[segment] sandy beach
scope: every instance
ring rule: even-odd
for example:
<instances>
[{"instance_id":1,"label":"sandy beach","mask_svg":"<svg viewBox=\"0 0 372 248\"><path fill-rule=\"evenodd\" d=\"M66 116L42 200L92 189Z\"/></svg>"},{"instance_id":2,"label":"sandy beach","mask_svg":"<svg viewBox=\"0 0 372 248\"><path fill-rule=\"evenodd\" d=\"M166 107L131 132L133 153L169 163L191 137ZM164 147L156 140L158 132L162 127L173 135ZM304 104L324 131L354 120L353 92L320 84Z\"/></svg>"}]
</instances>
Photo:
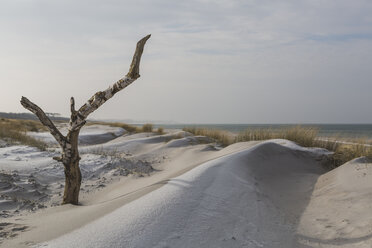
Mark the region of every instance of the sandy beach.
<instances>
[{"instance_id":1,"label":"sandy beach","mask_svg":"<svg viewBox=\"0 0 372 248\"><path fill-rule=\"evenodd\" d=\"M0 248L294 248L372 248L372 69L372 1L364 0L312 1L257 1L48 1L42 0L24 1L2 0L0 11L1 40L0 107Z\"/></svg>"},{"instance_id":2,"label":"sandy beach","mask_svg":"<svg viewBox=\"0 0 372 248\"><path fill-rule=\"evenodd\" d=\"M284 247L372 247L372 217L368 214L372 204L372 163L364 158L355 159L329 172L324 166L324 161L329 154L328 150L317 148L303 148L287 140L272 140L237 143L223 148L214 143L208 137L194 136L181 130L167 130L167 134L141 133L131 135L121 128L110 128L100 125L83 128L80 141L81 163L83 181L79 206L67 205L60 206L63 188L63 166L51 158L57 153L54 149L44 152L25 146L4 146L0 149L1 197L1 247ZM31 135L52 143L51 137L45 133L35 133Z\"/></svg>"}]
</instances>

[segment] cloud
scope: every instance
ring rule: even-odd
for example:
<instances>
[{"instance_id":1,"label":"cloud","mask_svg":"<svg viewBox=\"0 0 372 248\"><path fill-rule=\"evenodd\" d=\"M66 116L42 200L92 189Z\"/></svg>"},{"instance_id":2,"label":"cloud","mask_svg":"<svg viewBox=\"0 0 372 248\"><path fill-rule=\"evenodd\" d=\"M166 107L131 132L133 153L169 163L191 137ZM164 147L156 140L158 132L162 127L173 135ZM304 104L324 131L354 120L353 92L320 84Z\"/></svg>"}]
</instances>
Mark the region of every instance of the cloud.
<instances>
[{"instance_id":1,"label":"cloud","mask_svg":"<svg viewBox=\"0 0 372 248\"><path fill-rule=\"evenodd\" d=\"M128 68L136 41L148 33L154 34L146 47L141 70L142 78L119 96L109 102L92 117L103 118L161 119L187 122L372 122L371 115L354 113L359 110L368 111L364 106L372 103L366 92L372 91L369 81L372 75L367 67L372 61L372 46L370 42L372 35L372 2L367 0L314 1L310 0L299 1L225 0L215 1L201 0L179 1L164 0L152 1L139 0L133 1L64 1L3 1L0 16L2 59L0 63L0 79L2 87L6 89L0 96L1 111L24 111L18 103L20 95L26 95L51 111L68 115L68 99L73 94L81 104L97 90L101 90L122 76ZM351 92L364 100L349 99L347 103L338 101ZM342 109L348 109L349 113L341 114Z\"/></svg>"}]
</instances>

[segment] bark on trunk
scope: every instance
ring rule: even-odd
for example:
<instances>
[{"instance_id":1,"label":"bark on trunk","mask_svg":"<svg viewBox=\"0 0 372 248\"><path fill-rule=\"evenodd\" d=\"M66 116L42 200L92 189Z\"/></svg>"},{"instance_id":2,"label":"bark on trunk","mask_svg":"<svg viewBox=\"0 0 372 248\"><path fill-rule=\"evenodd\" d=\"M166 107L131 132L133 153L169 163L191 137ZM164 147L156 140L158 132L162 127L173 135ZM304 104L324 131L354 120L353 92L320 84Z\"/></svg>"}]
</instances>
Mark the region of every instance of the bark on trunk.
<instances>
[{"instance_id":1,"label":"bark on trunk","mask_svg":"<svg viewBox=\"0 0 372 248\"><path fill-rule=\"evenodd\" d=\"M40 107L33 103L25 97L22 97L21 104L36 115L44 126L46 126L62 148L62 156L52 158L63 163L65 175L65 186L63 200L62 204L78 204L79 194L82 178L79 163L80 159L78 149L78 138L80 130L84 125L89 114L95 111L104 103L112 97L118 92L128 86L139 77L139 66L145 43L150 38L149 34L137 43L137 45L128 74L103 92L100 91L93 95L79 110L75 110L75 102L73 96L70 102L71 112L71 116L69 124L69 130L67 136L63 136L53 123Z\"/></svg>"},{"instance_id":2,"label":"bark on trunk","mask_svg":"<svg viewBox=\"0 0 372 248\"><path fill-rule=\"evenodd\" d=\"M68 165L64 164L65 168L64 172L65 174L65 185L63 199L62 204L69 204L78 205L79 201L79 195L81 183L82 179L78 161L75 162Z\"/></svg>"},{"instance_id":3,"label":"bark on trunk","mask_svg":"<svg viewBox=\"0 0 372 248\"><path fill-rule=\"evenodd\" d=\"M78 149L78 138L80 130L79 128L78 130L74 131L68 133L67 138L67 144L63 152L62 157L66 157L66 159L61 159L63 160L65 176L65 186L63 200L62 204L66 204L70 203L76 205L78 204L79 194L82 178L80 169L79 164L80 159Z\"/></svg>"}]
</instances>

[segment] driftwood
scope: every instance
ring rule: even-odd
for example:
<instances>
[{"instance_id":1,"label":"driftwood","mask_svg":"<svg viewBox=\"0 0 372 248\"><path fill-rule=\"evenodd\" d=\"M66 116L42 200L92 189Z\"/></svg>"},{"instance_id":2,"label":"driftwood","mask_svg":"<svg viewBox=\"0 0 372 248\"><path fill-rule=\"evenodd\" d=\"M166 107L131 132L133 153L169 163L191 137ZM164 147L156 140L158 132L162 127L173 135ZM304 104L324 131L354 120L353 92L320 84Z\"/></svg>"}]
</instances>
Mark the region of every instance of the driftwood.
<instances>
[{"instance_id":1,"label":"driftwood","mask_svg":"<svg viewBox=\"0 0 372 248\"><path fill-rule=\"evenodd\" d=\"M139 72L139 67L141 58L146 41L151 37L148 35L136 43L137 45L128 74L104 91L100 91L96 93L81 107L77 110L75 110L75 102L72 96L70 102L71 114L68 132L66 136L61 133L41 108L29 100L25 97L22 97L21 104L27 109L34 113L39 119L43 125L47 127L62 149L61 157L54 157L53 159L63 163L65 175L65 187L62 205L69 203L77 205L78 203L79 193L82 179L79 164L80 158L78 150L78 138L80 130L85 124L88 116L118 92L128 86L140 77Z\"/></svg>"}]
</instances>

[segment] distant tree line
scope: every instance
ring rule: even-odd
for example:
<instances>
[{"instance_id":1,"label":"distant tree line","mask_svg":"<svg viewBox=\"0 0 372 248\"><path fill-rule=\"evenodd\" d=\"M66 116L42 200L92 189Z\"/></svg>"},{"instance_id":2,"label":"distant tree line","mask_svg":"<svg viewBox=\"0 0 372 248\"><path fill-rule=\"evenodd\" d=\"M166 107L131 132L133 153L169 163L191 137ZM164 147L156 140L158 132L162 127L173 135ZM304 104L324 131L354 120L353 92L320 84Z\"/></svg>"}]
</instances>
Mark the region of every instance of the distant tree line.
<instances>
[{"instance_id":1,"label":"distant tree line","mask_svg":"<svg viewBox=\"0 0 372 248\"><path fill-rule=\"evenodd\" d=\"M30 113L12 113L0 112L0 118L14 119L31 120L38 120L38 118L34 115ZM46 114L51 120L58 121L69 121L69 118L59 116L61 115L57 113L46 113Z\"/></svg>"}]
</instances>

